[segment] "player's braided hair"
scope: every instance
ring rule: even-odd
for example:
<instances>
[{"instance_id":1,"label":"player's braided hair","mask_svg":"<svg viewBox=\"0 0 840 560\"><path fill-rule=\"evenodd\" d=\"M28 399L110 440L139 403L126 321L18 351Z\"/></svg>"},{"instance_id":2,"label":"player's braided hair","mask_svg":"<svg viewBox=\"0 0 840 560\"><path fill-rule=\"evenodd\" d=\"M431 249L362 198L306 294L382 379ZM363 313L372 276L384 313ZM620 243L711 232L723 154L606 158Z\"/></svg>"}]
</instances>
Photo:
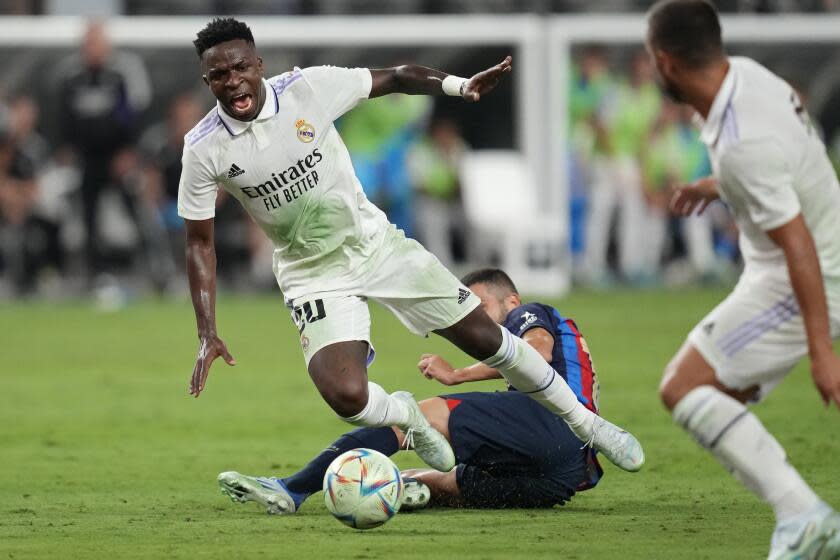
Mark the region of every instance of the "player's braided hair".
<instances>
[{"instance_id":1,"label":"player's braided hair","mask_svg":"<svg viewBox=\"0 0 840 560\"><path fill-rule=\"evenodd\" d=\"M649 34L650 42L654 47L674 55L691 68L701 68L723 55L723 47L721 35L721 28L716 8L709 0L660 0L648 11Z\"/></svg>"},{"instance_id":2,"label":"player's braided hair","mask_svg":"<svg viewBox=\"0 0 840 560\"><path fill-rule=\"evenodd\" d=\"M208 49L218 44L229 41L238 39L242 39L252 46L256 45L253 36L249 27L244 23L233 18L214 18L198 33L196 38L193 42L199 57Z\"/></svg>"},{"instance_id":3,"label":"player's braided hair","mask_svg":"<svg viewBox=\"0 0 840 560\"><path fill-rule=\"evenodd\" d=\"M466 287L475 284L485 284L501 288L514 294L518 294L518 290L512 280L503 270L495 268L484 268L469 273L460 280Z\"/></svg>"}]
</instances>

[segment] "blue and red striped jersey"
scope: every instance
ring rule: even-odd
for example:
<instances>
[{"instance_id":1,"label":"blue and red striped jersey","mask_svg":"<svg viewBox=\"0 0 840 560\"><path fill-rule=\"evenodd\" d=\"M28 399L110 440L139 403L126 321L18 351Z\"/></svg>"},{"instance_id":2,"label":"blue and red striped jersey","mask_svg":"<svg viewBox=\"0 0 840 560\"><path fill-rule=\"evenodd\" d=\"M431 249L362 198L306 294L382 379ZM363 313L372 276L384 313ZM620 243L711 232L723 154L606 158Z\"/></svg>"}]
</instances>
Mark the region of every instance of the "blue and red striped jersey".
<instances>
[{"instance_id":1,"label":"blue and red striped jersey","mask_svg":"<svg viewBox=\"0 0 840 560\"><path fill-rule=\"evenodd\" d=\"M521 337L532 328L541 328L549 332L554 338L553 354L551 365L564 379L574 392L581 403L593 412L598 413L598 399L599 387L586 341L574 321L561 315L554 307L537 303L528 303L520 306L511 311L505 319L504 325L513 335Z\"/></svg>"}]
</instances>

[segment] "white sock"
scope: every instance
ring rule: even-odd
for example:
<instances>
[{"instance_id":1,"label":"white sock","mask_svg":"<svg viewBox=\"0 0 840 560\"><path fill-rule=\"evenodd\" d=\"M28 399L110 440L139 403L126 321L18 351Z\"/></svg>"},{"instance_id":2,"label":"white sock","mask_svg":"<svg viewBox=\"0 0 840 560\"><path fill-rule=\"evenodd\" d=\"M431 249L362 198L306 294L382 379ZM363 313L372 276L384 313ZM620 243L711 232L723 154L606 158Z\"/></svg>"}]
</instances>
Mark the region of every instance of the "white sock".
<instances>
[{"instance_id":1,"label":"white sock","mask_svg":"<svg viewBox=\"0 0 840 560\"><path fill-rule=\"evenodd\" d=\"M406 424L409 420L409 411L404 403L390 396L382 387L375 383L368 382L368 401L364 409L354 416L348 418L340 417L345 421L356 426L369 427L386 427Z\"/></svg>"},{"instance_id":2,"label":"white sock","mask_svg":"<svg viewBox=\"0 0 840 560\"><path fill-rule=\"evenodd\" d=\"M533 398L554 413L562 417L581 440L586 441L590 439L595 415L578 401L577 397L565 381L545 360L535 349L526 342L514 336L506 329L502 327L502 345L494 356L483 361L485 364L496 369L517 389Z\"/></svg>"},{"instance_id":3,"label":"white sock","mask_svg":"<svg viewBox=\"0 0 840 560\"><path fill-rule=\"evenodd\" d=\"M786 458L783 448L754 415L741 403L711 386L700 386L689 392L674 408L673 415L676 422L692 434L699 443L713 454L721 464L758 497L772 506L778 524L813 509L820 500Z\"/></svg>"}]
</instances>

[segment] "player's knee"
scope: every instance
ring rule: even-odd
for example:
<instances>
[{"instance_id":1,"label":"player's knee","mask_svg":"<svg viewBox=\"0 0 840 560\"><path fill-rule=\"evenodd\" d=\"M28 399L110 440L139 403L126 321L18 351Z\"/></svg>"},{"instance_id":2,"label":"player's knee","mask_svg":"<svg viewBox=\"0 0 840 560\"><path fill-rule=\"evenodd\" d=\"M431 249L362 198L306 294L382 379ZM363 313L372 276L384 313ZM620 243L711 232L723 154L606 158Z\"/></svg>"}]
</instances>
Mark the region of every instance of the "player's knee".
<instances>
[{"instance_id":1,"label":"player's knee","mask_svg":"<svg viewBox=\"0 0 840 560\"><path fill-rule=\"evenodd\" d=\"M676 405L685 393L682 387L679 364L676 360L672 360L665 368L658 390L659 397L665 408L671 411Z\"/></svg>"},{"instance_id":2,"label":"player's knee","mask_svg":"<svg viewBox=\"0 0 840 560\"><path fill-rule=\"evenodd\" d=\"M667 378L663 378L658 389L658 393L660 400L667 410L671 411L678 401L675 401L676 396L672 385L668 382Z\"/></svg>"},{"instance_id":3,"label":"player's knee","mask_svg":"<svg viewBox=\"0 0 840 560\"><path fill-rule=\"evenodd\" d=\"M711 384L710 380L698 375L688 366L676 358L666 366L663 377L658 390L659 396L663 404L669 411L673 411L679 402L690 392L697 387Z\"/></svg>"},{"instance_id":4,"label":"player's knee","mask_svg":"<svg viewBox=\"0 0 840 560\"><path fill-rule=\"evenodd\" d=\"M344 418L352 417L362 412L367 404L368 398L368 390L366 382L359 382L355 380L348 380L341 383L337 383L321 390L322 396L335 413Z\"/></svg>"},{"instance_id":5,"label":"player's knee","mask_svg":"<svg viewBox=\"0 0 840 560\"><path fill-rule=\"evenodd\" d=\"M714 370L692 344L686 342L665 368L663 378L659 388L659 396L667 410L673 410L682 399L695 388L706 385L719 386Z\"/></svg>"}]
</instances>

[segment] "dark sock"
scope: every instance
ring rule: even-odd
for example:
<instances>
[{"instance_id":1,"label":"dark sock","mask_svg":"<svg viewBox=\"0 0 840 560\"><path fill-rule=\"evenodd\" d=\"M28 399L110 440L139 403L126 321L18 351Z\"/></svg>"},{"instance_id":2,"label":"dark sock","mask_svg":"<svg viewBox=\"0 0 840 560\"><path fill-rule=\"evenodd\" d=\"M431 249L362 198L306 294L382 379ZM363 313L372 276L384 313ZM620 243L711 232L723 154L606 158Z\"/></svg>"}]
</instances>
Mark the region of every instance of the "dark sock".
<instances>
[{"instance_id":1,"label":"dark sock","mask_svg":"<svg viewBox=\"0 0 840 560\"><path fill-rule=\"evenodd\" d=\"M289 477L281 479L297 503L300 496L300 503L310 495L321 490L325 473L331 462L340 455L347 451L358 448L366 448L375 450L387 456L395 454L399 449L397 437L392 428L388 427L379 428L360 428L342 436L313 459L302 469Z\"/></svg>"}]
</instances>

